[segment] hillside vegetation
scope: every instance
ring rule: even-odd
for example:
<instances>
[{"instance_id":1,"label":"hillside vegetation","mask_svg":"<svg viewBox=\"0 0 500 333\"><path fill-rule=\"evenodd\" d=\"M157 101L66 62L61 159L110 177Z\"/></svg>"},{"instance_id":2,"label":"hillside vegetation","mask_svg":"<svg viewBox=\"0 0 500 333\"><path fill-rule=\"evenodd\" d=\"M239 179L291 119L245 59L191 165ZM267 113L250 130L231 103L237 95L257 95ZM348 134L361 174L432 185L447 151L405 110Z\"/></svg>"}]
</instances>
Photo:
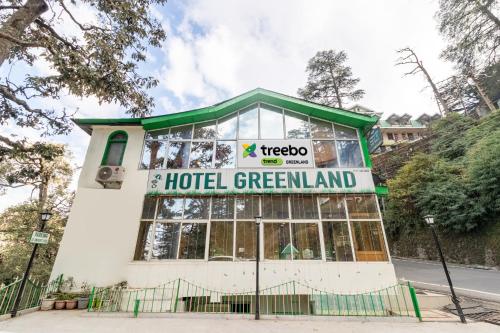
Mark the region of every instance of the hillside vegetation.
<instances>
[{"instance_id":1,"label":"hillside vegetation","mask_svg":"<svg viewBox=\"0 0 500 333\"><path fill-rule=\"evenodd\" d=\"M457 114L452 114L434 124L432 130L435 136L432 142L430 154L416 154L401 168L393 179L388 182L389 190L389 198L385 215L386 229L394 254L398 255L432 258L435 251L430 238L429 232L423 224L423 215L433 214L443 242L451 248L445 250L452 260L459 262L494 265L500 265L500 111L497 110L481 120L477 120Z\"/></svg>"}]
</instances>

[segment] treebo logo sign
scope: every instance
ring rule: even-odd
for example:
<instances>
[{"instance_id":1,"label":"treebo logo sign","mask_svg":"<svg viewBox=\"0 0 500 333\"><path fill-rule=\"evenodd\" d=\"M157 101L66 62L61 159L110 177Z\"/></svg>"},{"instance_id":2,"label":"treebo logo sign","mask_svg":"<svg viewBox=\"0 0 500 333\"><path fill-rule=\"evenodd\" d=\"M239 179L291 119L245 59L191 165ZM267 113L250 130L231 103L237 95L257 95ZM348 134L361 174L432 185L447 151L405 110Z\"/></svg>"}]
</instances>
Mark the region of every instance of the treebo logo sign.
<instances>
[{"instance_id":1,"label":"treebo logo sign","mask_svg":"<svg viewBox=\"0 0 500 333\"><path fill-rule=\"evenodd\" d=\"M251 145L244 143L246 144L242 144L243 148L244 148L243 153L243 158L245 158L249 156L252 157L257 157L256 153L255 152L256 148L256 144L254 143Z\"/></svg>"},{"instance_id":2,"label":"treebo logo sign","mask_svg":"<svg viewBox=\"0 0 500 333\"><path fill-rule=\"evenodd\" d=\"M239 146L243 148L239 156L239 167L257 167L261 166L270 167L274 166L313 167L310 140L300 140L257 140L251 144L247 143L243 143ZM256 158L260 155L260 159ZM246 157L253 157L250 159Z\"/></svg>"}]
</instances>

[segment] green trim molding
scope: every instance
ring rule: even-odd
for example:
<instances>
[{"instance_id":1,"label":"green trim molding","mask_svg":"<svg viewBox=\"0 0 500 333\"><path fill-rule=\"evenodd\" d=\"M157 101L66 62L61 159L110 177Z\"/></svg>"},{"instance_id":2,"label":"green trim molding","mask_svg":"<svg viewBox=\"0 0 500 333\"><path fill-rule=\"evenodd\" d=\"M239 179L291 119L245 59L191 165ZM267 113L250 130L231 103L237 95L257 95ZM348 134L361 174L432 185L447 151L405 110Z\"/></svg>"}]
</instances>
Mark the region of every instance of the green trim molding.
<instances>
[{"instance_id":1,"label":"green trim molding","mask_svg":"<svg viewBox=\"0 0 500 333\"><path fill-rule=\"evenodd\" d=\"M107 143L105 148L101 162L101 165L108 165L107 160L108 160L109 150L112 143L124 143L123 150L122 148L118 166L122 164L125 151L128 140L128 135L125 131L121 130L117 130L117 131L112 132L108 137ZM125 139L114 139L114 137L119 134L121 134L125 135Z\"/></svg>"},{"instance_id":2,"label":"green trim molding","mask_svg":"<svg viewBox=\"0 0 500 333\"><path fill-rule=\"evenodd\" d=\"M139 118L86 119L73 119L74 122L85 131L91 135L93 125L116 126L141 126L146 130L152 130L198 122L214 120L244 108L258 102L266 103L303 114L349 126L360 129L364 134L376 124L379 118L374 115L366 115L338 108L330 107L260 88L258 88L238 96L211 106L193 110L151 117ZM367 165L371 164L370 160L365 152L365 158Z\"/></svg>"}]
</instances>

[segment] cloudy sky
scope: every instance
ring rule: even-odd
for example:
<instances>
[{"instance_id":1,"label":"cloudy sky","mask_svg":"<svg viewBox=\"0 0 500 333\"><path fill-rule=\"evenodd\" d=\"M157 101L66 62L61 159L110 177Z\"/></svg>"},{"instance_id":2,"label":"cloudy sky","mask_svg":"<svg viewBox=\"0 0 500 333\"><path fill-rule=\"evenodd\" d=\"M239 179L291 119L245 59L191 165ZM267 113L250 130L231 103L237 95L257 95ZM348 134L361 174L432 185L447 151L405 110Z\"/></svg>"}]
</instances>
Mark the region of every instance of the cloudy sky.
<instances>
[{"instance_id":1,"label":"cloudy sky","mask_svg":"<svg viewBox=\"0 0 500 333\"><path fill-rule=\"evenodd\" d=\"M212 104L255 88L260 87L295 96L298 88L304 86L306 78L305 69L308 60L319 50L346 50L354 75L361 78L359 87L366 91L366 96L358 103L380 112L386 117L392 113L418 115L422 113L434 113L438 111L431 93L421 75L403 78L404 68L394 66L397 57L396 50L410 45L415 50L435 80L445 79L453 69L438 57L445 44L437 30L437 23L434 17L437 7L437 0L327 0L323 1L301 0L206 0L180 1L170 0L166 6L153 11L163 23L168 36L161 48L149 50L148 63L143 66L143 72L156 76L160 81L159 86L150 92L157 99L154 114L172 113ZM75 111L77 117L125 117L124 111L116 105L100 105L92 98L82 99L65 95L61 100L49 102L55 107ZM48 137L47 140L68 144L73 156L73 164L77 166L82 164L89 136L76 127L68 137ZM28 199L31 190L18 188L0 197L0 211L13 204ZM36 131L7 126L1 131L38 140L40 135ZM36 63L35 71L48 74L52 69L45 62ZM87 8L81 7L77 9L82 18L92 21L93 13ZM69 21L61 21L65 31L76 31ZM0 74L4 76L8 68L0 68Z\"/></svg>"}]
</instances>

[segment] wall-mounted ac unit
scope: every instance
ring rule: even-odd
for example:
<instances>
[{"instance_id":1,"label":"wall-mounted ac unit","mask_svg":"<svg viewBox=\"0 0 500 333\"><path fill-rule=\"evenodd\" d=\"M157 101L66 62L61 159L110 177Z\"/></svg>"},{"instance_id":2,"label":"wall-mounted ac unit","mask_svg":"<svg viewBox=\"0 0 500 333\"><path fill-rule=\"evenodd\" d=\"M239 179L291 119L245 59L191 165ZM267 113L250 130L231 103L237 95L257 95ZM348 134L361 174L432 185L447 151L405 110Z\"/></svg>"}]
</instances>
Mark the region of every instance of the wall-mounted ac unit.
<instances>
[{"instance_id":1,"label":"wall-mounted ac unit","mask_svg":"<svg viewBox=\"0 0 500 333\"><path fill-rule=\"evenodd\" d=\"M102 185L106 188L120 188L124 178L125 170L122 166L100 166L97 173L96 181Z\"/></svg>"}]
</instances>

